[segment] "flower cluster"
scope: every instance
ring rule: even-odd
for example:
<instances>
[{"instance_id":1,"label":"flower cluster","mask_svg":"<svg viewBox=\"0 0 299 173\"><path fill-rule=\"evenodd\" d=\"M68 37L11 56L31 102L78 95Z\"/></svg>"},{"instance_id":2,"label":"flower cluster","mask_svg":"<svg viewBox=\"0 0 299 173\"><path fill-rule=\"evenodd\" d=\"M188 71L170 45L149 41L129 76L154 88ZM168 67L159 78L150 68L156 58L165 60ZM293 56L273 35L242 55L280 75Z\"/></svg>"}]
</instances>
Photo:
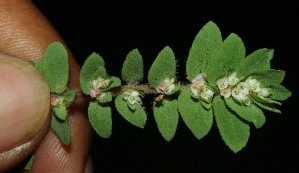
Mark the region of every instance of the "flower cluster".
<instances>
[{"instance_id":1,"label":"flower cluster","mask_svg":"<svg viewBox=\"0 0 299 173\"><path fill-rule=\"evenodd\" d=\"M195 98L200 98L209 103L211 103L214 93L214 92L207 84L206 79L206 75L202 73L199 73L192 81L192 83L190 88L191 92L191 95Z\"/></svg>"},{"instance_id":2,"label":"flower cluster","mask_svg":"<svg viewBox=\"0 0 299 173\"><path fill-rule=\"evenodd\" d=\"M174 91L175 87L176 87L174 82L175 82L174 78L166 78L156 89L157 93L169 95L170 94Z\"/></svg>"},{"instance_id":3,"label":"flower cluster","mask_svg":"<svg viewBox=\"0 0 299 173\"><path fill-rule=\"evenodd\" d=\"M232 96L235 100L248 106L251 104L251 100L249 96L256 95L263 99L266 99L271 93L271 92L270 88L263 87L260 82L255 79L251 77L247 78L245 81L241 82L238 83L239 79L237 77L236 78L237 74L236 72L229 74L227 74L225 78L220 79L217 81L217 85L220 90L220 95L226 98L230 98Z\"/></svg>"},{"instance_id":4,"label":"flower cluster","mask_svg":"<svg viewBox=\"0 0 299 173\"><path fill-rule=\"evenodd\" d=\"M58 96L53 94L52 93L50 101L51 105L51 106L56 107L64 104L65 100L64 96L60 95Z\"/></svg>"},{"instance_id":5,"label":"flower cluster","mask_svg":"<svg viewBox=\"0 0 299 173\"><path fill-rule=\"evenodd\" d=\"M130 107L136 104L140 106L142 101L141 100L140 96L141 96L139 92L135 90L131 89L129 90L124 92L124 98L128 103L129 107Z\"/></svg>"},{"instance_id":6,"label":"flower cluster","mask_svg":"<svg viewBox=\"0 0 299 173\"><path fill-rule=\"evenodd\" d=\"M90 94L91 98L98 98L103 97L105 93L103 93L104 90L109 87L109 86L112 82L113 81L109 78L98 77L98 78L92 81L91 83L92 87L89 91L89 96Z\"/></svg>"}]
</instances>

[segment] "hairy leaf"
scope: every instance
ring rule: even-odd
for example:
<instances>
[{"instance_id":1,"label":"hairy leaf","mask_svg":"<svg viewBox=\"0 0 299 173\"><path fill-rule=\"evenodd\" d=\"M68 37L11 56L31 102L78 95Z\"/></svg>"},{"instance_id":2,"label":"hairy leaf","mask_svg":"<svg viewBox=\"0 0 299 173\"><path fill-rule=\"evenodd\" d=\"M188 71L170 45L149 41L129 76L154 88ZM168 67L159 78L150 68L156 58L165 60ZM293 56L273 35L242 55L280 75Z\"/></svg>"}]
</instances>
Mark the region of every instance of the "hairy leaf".
<instances>
[{"instance_id":1,"label":"hairy leaf","mask_svg":"<svg viewBox=\"0 0 299 173\"><path fill-rule=\"evenodd\" d=\"M67 117L67 110L66 106L62 105L55 107L53 109L54 114L58 117L56 118L59 118L61 120L65 121Z\"/></svg>"},{"instance_id":2,"label":"hairy leaf","mask_svg":"<svg viewBox=\"0 0 299 173\"><path fill-rule=\"evenodd\" d=\"M99 135L104 138L108 138L111 136L112 132L112 112L111 108L109 104L100 104L92 102L89 105L88 110L88 114L89 120L92 126L98 135Z\"/></svg>"},{"instance_id":3,"label":"hairy leaf","mask_svg":"<svg viewBox=\"0 0 299 173\"><path fill-rule=\"evenodd\" d=\"M116 87L121 86L121 80L117 77L111 76L112 83L111 83L107 89L115 88Z\"/></svg>"},{"instance_id":4,"label":"hairy leaf","mask_svg":"<svg viewBox=\"0 0 299 173\"><path fill-rule=\"evenodd\" d=\"M220 48L216 53L215 56L211 59L208 71L207 78L210 85L215 86L218 79L226 75L227 73L234 72L245 57L245 49L244 45L242 41L237 35L232 33L226 38Z\"/></svg>"},{"instance_id":5,"label":"hairy leaf","mask_svg":"<svg viewBox=\"0 0 299 173\"><path fill-rule=\"evenodd\" d=\"M217 125L218 128L221 136L224 141L232 151L236 153L242 149L247 144L250 133L250 129L249 125L240 120L232 111L228 109L225 103L226 102L219 97L221 96L216 96L214 99L213 103L214 113Z\"/></svg>"},{"instance_id":6,"label":"hairy leaf","mask_svg":"<svg viewBox=\"0 0 299 173\"><path fill-rule=\"evenodd\" d=\"M140 128L144 128L144 127L146 123L147 117L146 113L142 107L137 105L135 106L135 110L133 110L130 108L129 107L126 100L121 96L117 96L115 100L115 105L117 110L124 119L125 119L132 124Z\"/></svg>"},{"instance_id":7,"label":"hairy leaf","mask_svg":"<svg viewBox=\"0 0 299 173\"><path fill-rule=\"evenodd\" d=\"M262 108L269 111L277 113L281 113L281 111L276 108L276 104L272 104L268 103L269 104L265 103L262 103L258 101L257 101L254 99L251 100L255 103L255 104L261 108Z\"/></svg>"},{"instance_id":8,"label":"hairy leaf","mask_svg":"<svg viewBox=\"0 0 299 173\"><path fill-rule=\"evenodd\" d=\"M225 99L226 104L229 108L235 112L242 118L249 122L252 122L256 128L259 128L263 126L266 120L264 115L263 113L256 105L252 104L248 106L241 104L236 103L233 99L234 98L228 98L230 99Z\"/></svg>"},{"instance_id":9,"label":"hairy leaf","mask_svg":"<svg viewBox=\"0 0 299 173\"><path fill-rule=\"evenodd\" d=\"M125 61L124 62L122 69L121 75L123 80L128 83L137 83L142 80L143 76L143 60L141 55L137 48L128 53Z\"/></svg>"},{"instance_id":10,"label":"hairy leaf","mask_svg":"<svg viewBox=\"0 0 299 173\"><path fill-rule=\"evenodd\" d=\"M68 105L70 105L74 100L76 96L77 91L75 90L67 90L65 94L65 98L67 102Z\"/></svg>"},{"instance_id":11,"label":"hairy leaf","mask_svg":"<svg viewBox=\"0 0 299 173\"><path fill-rule=\"evenodd\" d=\"M202 105L199 100L196 100L192 98L189 90L184 90L180 95L178 99L178 108L183 120L187 126L191 131L197 139L200 139L207 135L211 128L213 123L213 114L212 109L206 110Z\"/></svg>"},{"instance_id":12,"label":"hairy leaf","mask_svg":"<svg viewBox=\"0 0 299 173\"><path fill-rule=\"evenodd\" d=\"M82 91L86 94L89 94L89 90L91 86L91 81L95 79L96 76L94 75L104 74L106 73L104 60L103 59L99 54L93 53L85 60L85 61L81 69L80 74L80 83Z\"/></svg>"},{"instance_id":13,"label":"hairy leaf","mask_svg":"<svg viewBox=\"0 0 299 173\"><path fill-rule=\"evenodd\" d=\"M163 137L166 141L170 141L174 136L175 135L178 123L179 116L178 109L177 100L175 99L170 99L164 98L162 102L160 103L156 103L155 102L153 111L155 120L157 124L159 130Z\"/></svg>"},{"instance_id":14,"label":"hairy leaf","mask_svg":"<svg viewBox=\"0 0 299 173\"><path fill-rule=\"evenodd\" d=\"M273 57L274 51L273 49L268 49L264 48L255 51L246 57L238 67L237 70L240 81L241 80L245 78L251 74L256 73L262 71L269 70L270 68L270 61Z\"/></svg>"},{"instance_id":15,"label":"hairy leaf","mask_svg":"<svg viewBox=\"0 0 299 173\"><path fill-rule=\"evenodd\" d=\"M195 39L192 44L186 64L186 71L187 75L191 81L196 75L200 73L204 73L207 74L207 70L209 65L209 62L212 57L219 48L221 46L222 40L221 33L219 29L215 23L211 21L206 24L203 27L198 33L195 38Z\"/></svg>"},{"instance_id":16,"label":"hairy leaf","mask_svg":"<svg viewBox=\"0 0 299 173\"><path fill-rule=\"evenodd\" d=\"M252 76L254 77L263 84L279 84L283 81L285 74L286 73L282 70L277 70L271 69L269 70L268 70L256 73L253 75Z\"/></svg>"},{"instance_id":17,"label":"hairy leaf","mask_svg":"<svg viewBox=\"0 0 299 173\"><path fill-rule=\"evenodd\" d=\"M101 103L107 103L112 101L112 93L110 92L105 92L101 94L99 99L97 100Z\"/></svg>"},{"instance_id":18,"label":"hairy leaf","mask_svg":"<svg viewBox=\"0 0 299 173\"><path fill-rule=\"evenodd\" d=\"M44 55L43 61L43 73L45 76L49 87L51 92L59 94L63 93L66 90L69 76L69 71L68 56L67 51L64 46L60 43L58 42L54 42L48 46Z\"/></svg>"},{"instance_id":19,"label":"hairy leaf","mask_svg":"<svg viewBox=\"0 0 299 173\"><path fill-rule=\"evenodd\" d=\"M66 145L69 145L70 143L71 137L71 133L70 128L67 122L65 121L63 121L57 118L56 116L52 115L51 123L51 127L54 131L61 141L63 143Z\"/></svg>"},{"instance_id":20,"label":"hairy leaf","mask_svg":"<svg viewBox=\"0 0 299 173\"><path fill-rule=\"evenodd\" d=\"M167 78L175 78L176 76L176 63L174 54L171 48L167 46L160 52L155 60L152 65L149 71L148 76L148 81L150 86L154 88L155 88L162 82Z\"/></svg>"},{"instance_id":21,"label":"hairy leaf","mask_svg":"<svg viewBox=\"0 0 299 173\"><path fill-rule=\"evenodd\" d=\"M290 97L292 93L284 87L280 85L271 85L269 86L271 89L271 93L270 97L273 99L277 100L281 100L281 101L285 100Z\"/></svg>"}]
</instances>

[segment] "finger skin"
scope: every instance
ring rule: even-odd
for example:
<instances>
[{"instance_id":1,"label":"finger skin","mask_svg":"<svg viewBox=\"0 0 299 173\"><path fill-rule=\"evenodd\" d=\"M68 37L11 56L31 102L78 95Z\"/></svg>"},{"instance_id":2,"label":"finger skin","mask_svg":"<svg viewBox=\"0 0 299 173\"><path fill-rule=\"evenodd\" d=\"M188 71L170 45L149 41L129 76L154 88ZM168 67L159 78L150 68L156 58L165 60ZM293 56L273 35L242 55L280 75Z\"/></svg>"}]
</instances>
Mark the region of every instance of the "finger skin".
<instances>
[{"instance_id":1,"label":"finger skin","mask_svg":"<svg viewBox=\"0 0 299 173\"><path fill-rule=\"evenodd\" d=\"M45 18L33 4L28 0L0 0L0 51L26 60L35 60L41 58L47 46L54 41L64 42L59 35ZM83 172L86 159L88 155L88 151L91 143L92 130L86 116L86 108L87 101L79 94L75 102L70 108L69 118L67 120L70 125L72 133L71 145L67 146L61 144L52 130L48 130L47 134L35 151L35 160L32 172ZM68 50L69 56L70 70L69 89L73 89L80 90L79 79L79 74L80 68L70 52ZM31 149L26 149L18 154L24 155ZM42 129L46 129L50 126L47 122Z\"/></svg>"}]
</instances>

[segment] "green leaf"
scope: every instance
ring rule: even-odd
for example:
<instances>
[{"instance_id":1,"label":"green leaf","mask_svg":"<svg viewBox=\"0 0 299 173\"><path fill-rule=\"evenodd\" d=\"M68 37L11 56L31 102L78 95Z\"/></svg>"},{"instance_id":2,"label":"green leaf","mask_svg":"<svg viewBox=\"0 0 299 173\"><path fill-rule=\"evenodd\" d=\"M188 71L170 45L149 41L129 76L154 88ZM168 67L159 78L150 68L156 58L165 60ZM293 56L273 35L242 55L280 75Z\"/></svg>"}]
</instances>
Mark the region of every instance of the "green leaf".
<instances>
[{"instance_id":1,"label":"green leaf","mask_svg":"<svg viewBox=\"0 0 299 173\"><path fill-rule=\"evenodd\" d=\"M277 70L271 69L269 70L268 70L256 73L252 75L255 78L260 82L263 84L279 84L283 81L285 74L286 73L282 70Z\"/></svg>"},{"instance_id":2,"label":"green leaf","mask_svg":"<svg viewBox=\"0 0 299 173\"><path fill-rule=\"evenodd\" d=\"M128 83L137 83L142 80L143 76L143 60L141 55L137 48L128 53L125 61L124 62L122 69L121 75L123 80Z\"/></svg>"},{"instance_id":3,"label":"green leaf","mask_svg":"<svg viewBox=\"0 0 299 173\"><path fill-rule=\"evenodd\" d=\"M277 104L262 103L258 101L257 101L254 99L251 100L255 103L253 104L255 104L261 108L262 108L269 111L277 113L281 113L282 112L275 107L276 105Z\"/></svg>"},{"instance_id":4,"label":"green leaf","mask_svg":"<svg viewBox=\"0 0 299 173\"><path fill-rule=\"evenodd\" d=\"M207 102L201 100L200 102L205 109L210 110L212 106L212 104L211 103L207 103Z\"/></svg>"},{"instance_id":5,"label":"green leaf","mask_svg":"<svg viewBox=\"0 0 299 173\"><path fill-rule=\"evenodd\" d=\"M67 117L67 110L66 106L62 105L60 106L54 107L53 110L54 113L57 117L58 118L61 120L65 121Z\"/></svg>"},{"instance_id":6,"label":"green leaf","mask_svg":"<svg viewBox=\"0 0 299 173\"><path fill-rule=\"evenodd\" d=\"M74 100L76 96L77 91L75 90L67 90L65 94L65 100L66 100L68 105L70 105Z\"/></svg>"},{"instance_id":7,"label":"green leaf","mask_svg":"<svg viewBox=\"0 0 299 173\"><path fill-rule=\"evenodd\" d=\"M274 51L273 49L268 49L264 48L255 51L246 57L238 67L237 70L240 81L241 80L245 78L251 74L256 73L262 71L269 70L270 68L270 61L273 57Z\"/></svg>"},{"instance_id":8,"label":"green leaf","mask_svg":"<svg viewBox=\"0 0 299 173\"><path fill-rule=\"evenodd\" d=\"M107 90L113 88L121 86L121 80L117 77L111 76L112 83L111 83L107 89Z\"/></svg>"},{"instance_id":9,"label":"green leaf","mask_svg":"<svg viewBox=\"0 0 299 173\"><path fill-rule=\"evenodd\" d=\"M270 104L276 104L281 106L282 104L280 102L273 100L270 98L263 98L257 95L252 95L251 98L261 103Z\"/></svg>"},{"instance_id":10,"label":"green leaf","mask_svg":"<svg viewBox=\"0 0 299 173\"><path fill-rule=\"evenodd\" d=\"M271 88L271 93L270 97L275 100L281 100L281 101L285 100L290 97L292 93L284 87L280 85L272 85L268 86Z\"/></svg>"},{"instance_id":11,"label":"green leaf","mask_svg":"<svg viewBox=\"0 0 299 173\"><path fill-rule=\"evenodd\" d=\"M250 133L250 129L249 125L240 120L235 113L229 110L226 105L224 101L219 97L221 96L216 96L214 99L213 103L214 113L217 125L218 128L221 136L224 141L232 151L236 153L242 149L247 144Z\"/></svg>"},{"instance_id":12,"label":"green leaf","mask_svg":"<svg viewBox=\"0 0 299 173\"><path fill-rule=\"evenodd\" d=\"M112 93L110 92L103 92L100 96L100 98L98 98L98 101L101 103L107 103L112 101Z\"/></svg>"},{"instance_id":13,"label":"green leaf","mask_svg":"<svg viewBox=\"0 0 299 173\"><path fill-rule=\"evenodd\" d=\"M218 50L222 43L222 39L220 30L214 22L211 21L206 24L203 27L198 33L195 38L192 44L186 64L186 71L187 75L191 81L196 75L200 73L204 73L207 74L209 63L210 60L217 50Z\"/></svg>"},{"instance_id":14,"label":"green leaf","mask_svg":"<svg viewBox=\"0 0 299 173\"><path fill-rule=\"evenodd\" d=\"M65 121L63 121L57 118L56 116L52 115L51 123L51 127L54 131L58 137L61 141L63 143L66 145L68 145L70 144L71 136L71 131L69 126L67 122Z\"/></svg>"},{"instance_id":15,"label":"green leaf","mask_svg":"<svg viewBox=\"0 0 299 173\"><path fill-rule=\"evenodd\" d=\"M24 164L24 170L28 171L32 170L32 168L34 160L34 154L31 154L21 163Z\"/></svg>"},{"instance_id":16,"label":"green leaf","mask_svg":"<svg viewBox=\"0 0 299 173\"><path fill-rule=\"evenodd\" d=\"M226 38L220 48L216 53L214 57L210 60L210 63L207 76L208 81L210 85L215 86L218 79L225 76L227 73L234 72L245 57L245 49L244 45L242 41L236 34L232 33Z\"/></svg>"},{"instance_id":17,"label":"green leaf","mask_svg":"<svg viewBox=\"0 0 299 173\"><path fill-rule=\"evenodd\" d=\"M213 114L212 109L206 110L202 105L199 100L194 99L192 98L189 90L184 90L180 95L178 99L178 108L183 120L188 127L197 139L200 139L207 135L211 128L213 123Z\"/></svg>"},{"instance_id":18,"label":"green leaf","mask_svg":"<svg viewBox=\"0 0 299 173\"><path fill-rule=\"evenodd\" d=\"M263 126L266 120L264 115L262 111L256 105L252 104L248 106L241 104L236 103L233 99L234 98L228 98L230 99L225 99L226 105L232 110L236 113L242 118L249 122L252 122L256 128L259 128Z\"/></svg>"},{"instance_id":19,"label":"green leaf","mask_svg":"<svg viewBox=\"0 0 299 173\"><path fill-rule=\"evenodd\" d=\"M112 132L112 112L111 108L109 104L100 104L92 102L89 105L88 110L88 114L89 120L92 126L98 135L99 135L104 138L108 138L111 136Z\"/></svg>"},{"instance_id":20,"label":"green leaf","mask_svg":"<svg viewBox=\"0 0 299 173\"><path fill-rule=\"evenodd\" d=\"M43 59L40 59L35 62L34 63L35 68L37 68L42 75L43 73Z\"/></svg>"},{"instance_id":21,"label":"green leaf","mask_svg":"<svg viewBox=\"0 0 299 173\"><path fill-rule=\"evenodd\" d=\"M135 110L130 109L127 104L127 103L122 96L117 96L115 100L115 105L117 110L121 115L122 117L132 124L138 127L143 128L145 128L144 127L146 123L147 117L146 113L143 108L140 107L142 106L135 106Z\"/></svg>"},{"instance_id":22,"label":"green leaf","mask_svg":"<svg viewBox=\"0 0 299 173\"><path fill-rule=\"evenodd\" d=\"M64 46L60 43L58 42L54 42L48 46L44 55L43 62L43 73L45 76L51 92L54 93L60 94L64 92L66 90L69 76L69 71L68 56L67 51Z\"/></svg>"},{"instance_id":23,"label":"green leaf","mask_svg":"<svg viewBox=\"0 0 299 173\"><path fill-rule=\"evenodd\" d=\"M167 78L175 78L176 76L176 63L174 54L171 48L167 46L160 52L155 60L152 65L149 71L148 76L148 81L150 86L154 88L155 88L162 82Z\"/></svg>"},{"instance_id":24,"label":"green leaf","mask_svg":"<svg viewBox=\"0 0 299 173\"><path fill-rule=\"evenodd\" d=\"M98 54L94 53L92 53L85 61L80 72L80 83L82 91L86 94L89 94L89 90L91 86L91 81L95 79L96 75L102 74L106 74L105 65L103 58Z\"/></svg>"},{"instance_id":25,"label":"green leaf","mask_svg":"<svg viewBox=\"0 0 299 173\"><path fill-rule=\"evenodd\" d=\"M162 102L160 103L154 103L154 107L153 111L155 120L157 124L159 130L163 137L166 141L170 141L174 136L175 135L178 123L179 116L178 109L177 101L176 99L172 99L164 98Z\"/></svg>"}]
</instances>

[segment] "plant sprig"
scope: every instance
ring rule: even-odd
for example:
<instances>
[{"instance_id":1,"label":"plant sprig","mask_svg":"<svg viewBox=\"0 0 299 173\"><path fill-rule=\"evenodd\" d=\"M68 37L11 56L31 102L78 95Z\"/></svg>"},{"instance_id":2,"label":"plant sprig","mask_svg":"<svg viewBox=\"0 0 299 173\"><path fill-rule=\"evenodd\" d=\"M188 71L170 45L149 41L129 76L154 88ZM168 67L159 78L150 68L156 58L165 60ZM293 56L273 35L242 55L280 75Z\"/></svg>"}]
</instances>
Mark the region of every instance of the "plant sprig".
<instances>
[{"instance_id":1,"label":"plant sprig","mask_svg":"<svg viewBox=\"0 0 299 173\"><path fill-rule=\"evenodd\" d=\"M222 138L227 146L235 153L239 151L247 144L250 134L251 122L255 128L260 128L264 125L266 118L262 109L279 113L281 111L276 107L281 105L280 101L286 100L292 93L281 85L285 75L284 71L271 69L270 61L273 57L274 51L266 48L260 49L246 56L246 52L244 44L239 36L233 33L223 40L220 30L214 22L210 21L198 32L192 45L186 63L186 77L190 83L182 85L177 81L175 56L172 49L167 46L159 52L148 73L148 84L139 82L143 81L144 67L141 53L136 49L129 52L125 60L121 71L120 78L107 74L104 60L98 53L92 53L86 60L80 72L80 83L83 93L90 97L88 112L89 121L97 134L104 138L109 138L112 133L112 104L115 104L116 109L123 118L130 123L140 128L144 128L147 120L147 113L142 101L145 94L153 94L153 113L159 130L165 140L170 141L175 135L180 115L187 126L197 139L201 139L208 134L215 122ZM52 127L65 145L70 143L70 130L66 121L68 107L74 99L76 91L67 90L68 76L68 62L66 51L61 43L52 43L48 48L43 59L34 64L46 78L52 93Z\"/></svg>"}]
</instances>

